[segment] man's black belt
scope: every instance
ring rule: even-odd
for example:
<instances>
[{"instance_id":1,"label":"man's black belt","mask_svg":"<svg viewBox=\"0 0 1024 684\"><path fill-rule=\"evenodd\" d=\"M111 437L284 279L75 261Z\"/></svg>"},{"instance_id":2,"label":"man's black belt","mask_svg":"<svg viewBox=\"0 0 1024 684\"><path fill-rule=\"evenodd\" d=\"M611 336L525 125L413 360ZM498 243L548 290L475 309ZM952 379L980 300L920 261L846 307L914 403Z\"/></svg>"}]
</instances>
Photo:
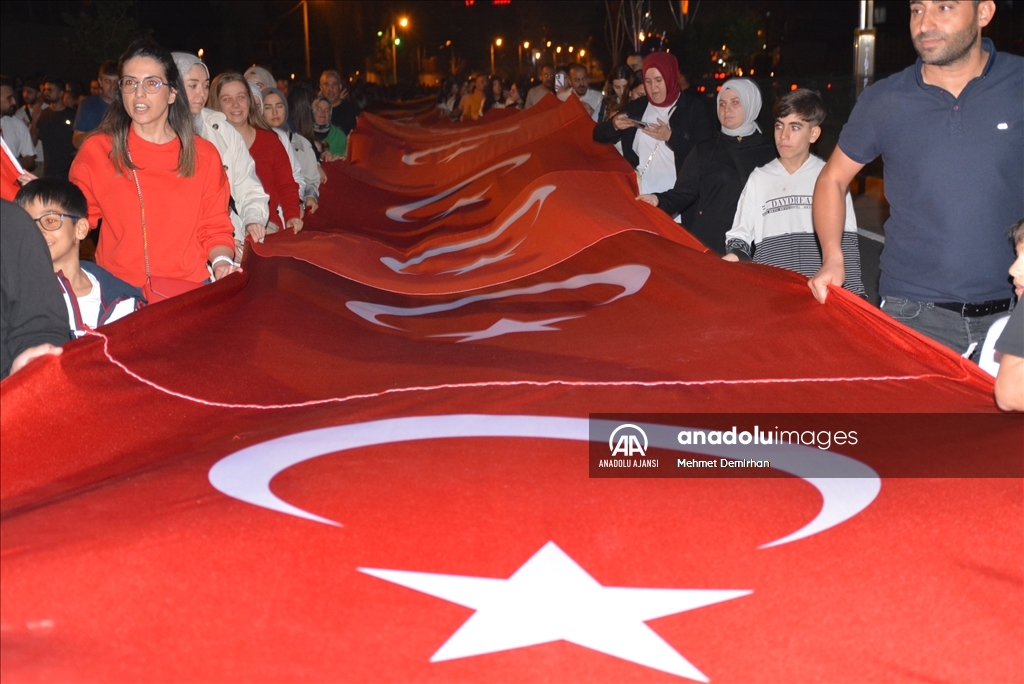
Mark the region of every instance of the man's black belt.
<instances>
[{"instance_id":1,"label":"man's black belt","mask_svg":"<svg viewBox=\"0 0 1024 684\"><path fill-rule=\"evenodd\" d=\"M1011 299L994 300L980 303L934 302L934 306L938 307L959 313L962 317L982 317L1004 312L1010 310Z\"/></svg>"}]
</instances>

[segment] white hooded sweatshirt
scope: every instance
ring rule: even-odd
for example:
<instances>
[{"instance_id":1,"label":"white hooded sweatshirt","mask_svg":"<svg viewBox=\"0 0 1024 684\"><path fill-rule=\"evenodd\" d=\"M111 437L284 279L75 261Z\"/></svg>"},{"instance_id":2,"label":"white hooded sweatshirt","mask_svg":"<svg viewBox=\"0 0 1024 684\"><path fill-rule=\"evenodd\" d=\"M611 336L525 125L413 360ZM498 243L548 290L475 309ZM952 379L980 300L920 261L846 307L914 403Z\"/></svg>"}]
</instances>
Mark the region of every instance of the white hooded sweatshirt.
<instances>
[{"instance_id":1,"label":"white hooded sweatshirt","mask_svg":"<svg viewBox=\"0 0 1024 684\"><path fill-rule=\"evenodd\" d=\"M739 200L732 227L726 235L726 250L744 259L791 270L811 278L822 267L821 249L813 226L812 203L815 183L826 162L811 154L803 165L791 175L778 158L754 170L749 177ZM861 273L856 221L851 194L846 192L846 218L842 243L846 272L845 288L858 295L865 296Z\"/></svg>"}]
</instances>

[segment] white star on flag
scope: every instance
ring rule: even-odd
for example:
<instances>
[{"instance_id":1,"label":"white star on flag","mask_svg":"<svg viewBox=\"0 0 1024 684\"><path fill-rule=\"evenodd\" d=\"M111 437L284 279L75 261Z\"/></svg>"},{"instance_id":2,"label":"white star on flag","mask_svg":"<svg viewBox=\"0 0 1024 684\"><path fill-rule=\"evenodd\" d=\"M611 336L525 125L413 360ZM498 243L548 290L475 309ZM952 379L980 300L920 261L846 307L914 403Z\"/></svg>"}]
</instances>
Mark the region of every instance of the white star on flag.
<instances>
[{"instance_id":1,"label":"white star on flag","mask_svg":"<svg viewBox=\"0 0 1024 684\"><path fill-rule=\"evenodd\" d=\"M751 590L664 589L603 586L554 543L549 541L508 579L501 579L359 567L361 572L476 610L429 660L436 662L502 651L563 640L644 666L702 682L710 681L706 676L643 622L649 620L706 606L750 594Z\"/></svg>"}]
</instances>

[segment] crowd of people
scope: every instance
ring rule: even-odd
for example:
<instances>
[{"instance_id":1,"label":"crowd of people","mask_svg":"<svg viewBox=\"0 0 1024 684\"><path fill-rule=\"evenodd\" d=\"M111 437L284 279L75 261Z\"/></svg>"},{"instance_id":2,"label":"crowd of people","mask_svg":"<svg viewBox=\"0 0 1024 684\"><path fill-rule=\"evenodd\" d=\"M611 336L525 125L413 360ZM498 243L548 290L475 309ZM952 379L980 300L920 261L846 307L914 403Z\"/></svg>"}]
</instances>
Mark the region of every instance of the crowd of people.
<instances>
[{"instance_id":1,"label":"crowd of people","mask_svg":"<svg viewBox=\"0 0 1024 684\"><path fill-rule=\"evenodd\" d=\"M611 71L602 91L592 87L584 65L541 66L533 84L476 74L463 82L448 80L436 100L439 117L456 121L476 120L493 108L529 109L546 97L575 98L595 122L593 141L614 146L636 171L638 201L660 208L727 262L754 261L805 275L815 298L824 303L831 285L864 297L855 214L848 186L861 167L880 155L885 159L886 192L892 211L882 263L881 308L885 313L969 358L979 361L984 340L997 319L1006 327L996 348L1005 356L996 394L1000 407L1024 409L1024 306L1004 322L1014 303L1004 275L1015 248L1018 256L1011 269L1018 299L1024 291L1024 206L1020 124L1001 123L990 132L962 115L969 104L1012 114L1024 86L1024 59L1000 53L980 33L995 11L993 2L963 4L941 16L921 3L913 3L911 30L920 58L916 65L865 90L827 163L811 152L827 113L820 95L804 88L787 92L773 103L774 135L759 130L762 92L752 79L730 78L717 90L715 124L671 53L634 54ZM238 268L245 240L263 241L269 232L302 230L305 214L317 211L326 174L321 163L343 158L359 112L337 71L324 71L317 91L274 76L262 66L212 77L202 59L140 40L117 61L100 66L96 92L70 113L66 89L54 78L23 88L19 106L9 79L3 79L3 139L23 167L41 177L26 183L16 198L45 239L66 307L59 307L74 337L150 303L226 276ZM95 265L78 261L78 244L101 224ZM4 374L21 366L24 351L4 340ZM917 101L920 114L895 118L892 101ZM957 191L965 179L977 180L969 197ZM38 347L51 352L60 343L46 339Z\"/></svg>"},{"instance_id":2,"label":"crowd of people","mask_svg":"<svg viewBox=\"0 0 1024 684\"><path fill-rule=\"evenodd\" d=\"M575 93L595 122L603 121L624 110L628 103L645 95L640 67L643 58L636 54L629 57L640 59L617 67L607 80L603 90L593 89L588 68L581 63L573 63L555 68L548 64L541 65L532 83L522 79L504 79L499 76L488 76L484 74L472 74L463 81L450 76L442 84L437 99L437 109L440 118L458 122L476 120L491 109L527 109L535 105L546 95L553 94L563 102Z\"/></svg>"},{"instance_id":3,"label":"crowd of people","mask_svg":"<svg viewBox=\"0 0 1024 684\"><path fill-rule=\"evenodd\" d=\"M33 215L45 239L66 298L72 336L130 313L129 307L84 306L85 299L106 301L107 292L138 307L227 276L239 267L245 238L259 241L279 230L301 231L305 214L319 208L319 187L328 179L321 163L344 158L348 135L354 128L359 110L351 101L339 73L330 69L321 75L319 91L275 77L266 69L254 65L243 74L228 71L213 78L198 55L170 52L149 40L138 40L117 61L101 64L97 80L99 92L74 106L60 96L66 92L60 79L44 77L38 90L31 82L23 85L19 104L12 80L2 76L3 140L26 174L15 201ZM94 265L79 267L78 243L98 227Z\"/></svg>"}]
</instances>

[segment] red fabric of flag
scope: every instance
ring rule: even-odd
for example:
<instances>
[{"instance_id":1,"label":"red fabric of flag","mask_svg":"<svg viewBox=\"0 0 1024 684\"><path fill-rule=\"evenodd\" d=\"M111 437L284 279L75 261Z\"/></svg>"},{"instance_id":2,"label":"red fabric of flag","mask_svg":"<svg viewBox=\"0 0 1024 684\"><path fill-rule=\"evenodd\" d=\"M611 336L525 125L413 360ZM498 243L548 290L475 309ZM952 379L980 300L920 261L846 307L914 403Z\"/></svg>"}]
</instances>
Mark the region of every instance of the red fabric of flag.
<instances>
[{"instance_id":1,"label":"red fabric of flag","mask_svg":"<svg viewBox=\"0 0 1024 684\"><path fill-rule=\"evenodd\" d=\"M636 203L630 177L576 134L576 116L555 125L561 132L479 157L459 176L426 186L418 167L393 166L402 152L378 143L392 166L330 177L312 230L271 236L248 252L241 273L130 315L66 346L63 356L41 358L0 384L0 657L3 681L901 681L912 679L988 682L1024 679L1018 647L1024 639L1024 494L1019 477L894 476L893 465L907 458L949 466L982 459L1011 475L1024 459L1019 419L994 415L991 380L971 364L838 289L820 306L795 273L758 265L723 263L654 209ZM781 471L744 478L591 479L587 418L592 414L753 414L826 413L832 431L867 413L892 414L897 427L852 458L838 447L808 452L862 468L860 477L822 480ZM387 214L388 202L425 200L510 155L530 153L535 174L482 176L485 200L436 220L424 212L406 230ZM899 423L928 413L981 414L994 420L984 432L948 427L908 440ZM653 438L649 458L700 457ZM392 173L401 192L365 181ZM415 126L400 150L424 149ZM483 190L467 184L448 198L470 198Z\"/></svg>"},{"instance_id":2,"label":"red fabric of flag","mask_svg":"<svg viewBox=\"0 0 1024 684\"><path fill-rule=\"evenodd\" d=\"M5 142L0 158L0 198L10 201L13 201L21 187L17 180L21 174L15 161L12 157L9 149Z\"/></svg>"}]
</instances>

